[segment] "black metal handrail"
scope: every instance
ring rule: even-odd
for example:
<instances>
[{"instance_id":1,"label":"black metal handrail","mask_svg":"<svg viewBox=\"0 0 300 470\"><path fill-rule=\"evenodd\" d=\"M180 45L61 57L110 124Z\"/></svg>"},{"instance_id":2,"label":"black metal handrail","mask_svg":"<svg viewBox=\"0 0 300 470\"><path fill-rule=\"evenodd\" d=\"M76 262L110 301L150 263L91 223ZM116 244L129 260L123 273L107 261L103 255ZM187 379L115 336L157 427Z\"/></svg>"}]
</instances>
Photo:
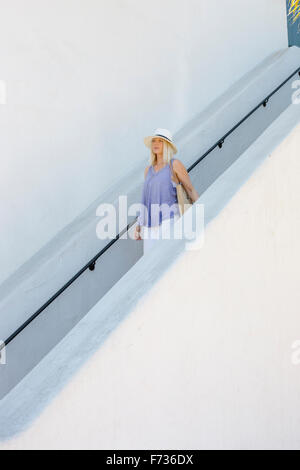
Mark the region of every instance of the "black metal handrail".
<instances>
[{"instance_id":1,"label":"black metal handrail","mask_svg":"<svg viewBox=\"0 0 300 470\"><path fill-rule=\"evenodd\" d=\"M93 271L95 268L96 261L137 221L137 217L130 223L96 255L84 266L60 289L45 303L24 323L0 345L0 351L11 342L31 323L72 284L88 269ZM276 93L297 73L300 75L300 67L299 67L287 78L264 99L256 106L232 128L223 136L207 151L192 164L187 170L189 172L217 147L222 148L226 138L230 135L246 120L256 111L262 106L266 107L271 97Z\"/></svg>"}]
</instances>

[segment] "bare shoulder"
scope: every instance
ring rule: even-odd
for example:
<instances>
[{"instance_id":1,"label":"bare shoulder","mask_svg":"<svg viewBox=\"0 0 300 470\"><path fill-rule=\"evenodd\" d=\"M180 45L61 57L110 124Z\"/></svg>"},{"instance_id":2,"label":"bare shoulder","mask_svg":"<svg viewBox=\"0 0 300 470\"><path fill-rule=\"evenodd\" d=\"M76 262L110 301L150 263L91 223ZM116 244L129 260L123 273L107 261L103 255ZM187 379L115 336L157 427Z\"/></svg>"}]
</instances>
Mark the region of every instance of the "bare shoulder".
<instances>
[{"instance_id":1,"label":"bare shoulder","mask_svg":"<svg viewBox=\"0 0 300 470\"><path fill-rule=\"evenodd\" d=\"M185 167L183 163L182 164L181 160L174 158L173 163L173 167L175 171L180 171L184 169L185 169Z\"/></svg>"}]
</instances>

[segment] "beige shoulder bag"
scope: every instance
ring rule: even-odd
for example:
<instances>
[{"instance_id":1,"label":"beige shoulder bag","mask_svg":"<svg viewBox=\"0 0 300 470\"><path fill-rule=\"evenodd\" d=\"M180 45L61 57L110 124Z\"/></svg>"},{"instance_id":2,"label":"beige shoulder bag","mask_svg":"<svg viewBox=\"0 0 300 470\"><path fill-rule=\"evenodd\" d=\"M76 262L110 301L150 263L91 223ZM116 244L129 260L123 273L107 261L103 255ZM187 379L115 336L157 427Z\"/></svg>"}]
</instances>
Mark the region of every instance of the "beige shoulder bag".
<instances>
[{"instance_id":1,"label":"beige shoulder bag","mask_svg":"<svg viewBox=\"0 0 300 470\"><path fill-rule=\"evenodd\" d=\"M176 183L177 198L180 212L181 217L182 216L186 210L190 208L193 203L193 201L191 200L182 184L178 179L179 178L175 177ZM175 175L171 164L170 163L170 167L173 177L173 179Z\"/></svg>"}]
</instances>

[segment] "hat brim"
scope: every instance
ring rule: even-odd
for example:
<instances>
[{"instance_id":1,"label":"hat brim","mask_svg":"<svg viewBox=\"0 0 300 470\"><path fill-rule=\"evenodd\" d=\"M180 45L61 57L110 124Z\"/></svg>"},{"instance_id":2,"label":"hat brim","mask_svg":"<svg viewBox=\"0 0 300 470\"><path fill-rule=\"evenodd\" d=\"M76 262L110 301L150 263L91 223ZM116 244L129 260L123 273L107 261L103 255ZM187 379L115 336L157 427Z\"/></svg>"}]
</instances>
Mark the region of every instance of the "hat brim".
<instances>
[{"instance_id":1,"label":"hat brim","mask_svg":"<svg viewBox=\"0 0 300 470\"><path fill-rule=\"evenodd\" d=\"M156 136L148 136L144 138L144 143L147 147L151 149L152 147L152 139L158 137ZM163 137L160 136L159 138L163 139L165 141L173 148L174 152L175 155L178 151L177 147L171 142L167 139Z\"/></svg>"}]
</instances>

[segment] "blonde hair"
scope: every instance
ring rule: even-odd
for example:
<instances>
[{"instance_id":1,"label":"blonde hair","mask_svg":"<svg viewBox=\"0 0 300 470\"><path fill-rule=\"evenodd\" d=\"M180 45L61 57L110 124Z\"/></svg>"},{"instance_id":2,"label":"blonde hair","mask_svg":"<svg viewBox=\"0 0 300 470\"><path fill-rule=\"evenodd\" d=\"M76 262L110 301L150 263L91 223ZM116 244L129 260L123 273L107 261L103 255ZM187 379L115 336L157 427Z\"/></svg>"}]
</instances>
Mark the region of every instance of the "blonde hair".
<instances>
[{"instance_id":1,"label":"blonde hair","mask_svg":"<svg viewBox=\"0 0 300 470\"><path fill-rule=\"evenodd\" d=\"M170 164L172 158L174 154L174 151L172 147L168 142L163 139L163 160L165 164ZM149 164L154 166L156 163L156 155L153 151L151 146L150 153L150 159Z\"/></svg>"}]
</instances>

